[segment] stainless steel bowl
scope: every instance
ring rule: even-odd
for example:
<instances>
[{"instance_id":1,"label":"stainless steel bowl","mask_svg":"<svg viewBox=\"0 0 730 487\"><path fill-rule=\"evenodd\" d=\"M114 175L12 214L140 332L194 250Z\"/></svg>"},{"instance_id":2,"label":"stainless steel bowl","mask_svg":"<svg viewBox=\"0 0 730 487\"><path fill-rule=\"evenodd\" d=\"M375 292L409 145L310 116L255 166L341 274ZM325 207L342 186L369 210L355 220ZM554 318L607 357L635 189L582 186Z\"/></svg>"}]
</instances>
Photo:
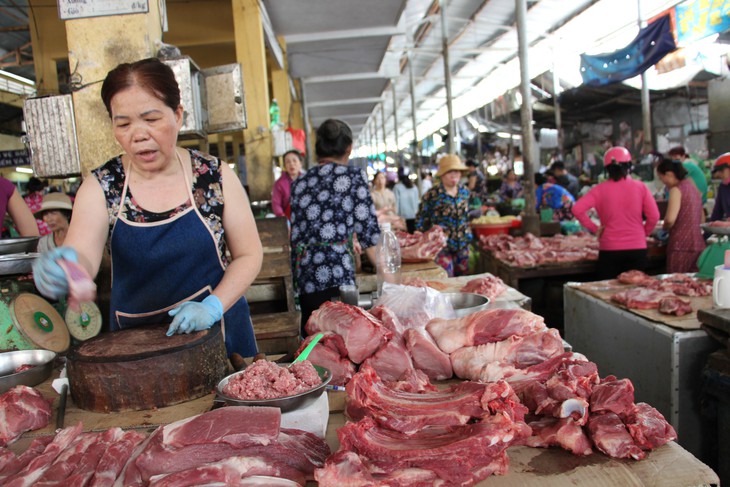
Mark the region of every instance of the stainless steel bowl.
<instances>
[{"instance_id":1,"label":"stainless steel bowl","mask_svg":"<svg viewBox=\"0 0 730 487\"><path fill-rule=\"evenodd\" d=\"M17 385L35 386L46 380L50 375L53 369L54 361L57 355L56 353L48 350L23 350L0 353L0 393L3 393ZM14 373L15 369L24 364L34 365L35 366L22 372Z\"/></svg>"},{"instance_id":2,"label":"stainless steel bowl","mask_svg":"<svg viewBox=\"0 0 730 487\"><path fill-rule=\"evenodd\" d=\"M40 254L34 252L32 253L20 253L4 255L0 255L0 275L28 274L32 272L32 264Z\"/></svg>"},{"instance_id":3,"label":"stainless steel bowl","mask_svg":"<svg viewBox=\"0 0 730 487\"><path fill-rule=\"evenodd\" d=\"M276 407L280 408L282 413L293 410L305 407L319 398L324 391L326 385L332 380L332 374L330 370L314 364L314 367L322 381L322 383L307 391L294 395L271 399L251 400L244 400L231 397L222 392L230 379L246 371L237 372L222 379L218 384L216 390L217 396L224 401L227 405L242 406L261 406ZM288 363L277 364L285 368Z\"/></svg>"},{"instance_id":4,"label":"stainless steel bowl","mask_svg":"<svg viewBox=\"0 0 730 487\"><path fill-rule=\"evenodd\" d=\"M16 238L0 239L0 255L14 254L18 253L35 252L37 248L39 237L20 237Z\"/></svg>"},{"instance_id":5,"label":"stainless steel bowl","mask_svg":"<svg viewBox=\"0 0 730 487\"><path fill-rule=\"evenodd\" d=\"M486 309L489 303L489 298L475 293L467 293L459 292L457 293L443 293L449 300L454 310L456 317L461 317L466 316L472 313Z\"/></svg>"}]
</instances>

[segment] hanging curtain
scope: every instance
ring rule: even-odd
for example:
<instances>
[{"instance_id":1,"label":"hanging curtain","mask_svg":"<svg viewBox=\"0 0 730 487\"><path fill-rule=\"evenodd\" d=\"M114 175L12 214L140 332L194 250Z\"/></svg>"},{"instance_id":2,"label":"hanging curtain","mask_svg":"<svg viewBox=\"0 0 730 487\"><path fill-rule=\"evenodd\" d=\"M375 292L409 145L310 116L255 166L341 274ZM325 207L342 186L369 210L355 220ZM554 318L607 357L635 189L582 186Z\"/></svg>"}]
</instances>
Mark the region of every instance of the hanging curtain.
<instances>
[{"instance_id":1,"label":"hanging curtain","mask_svg":"<svg viewBox=\"0 0 730 487\"><path fill-rule=\"evenodd\" d=\"M581 54L581 74L584 84L591 86L604 86L631 78L643 72L651 66L655 64L668 53L676 49L676 43L672 32L670 16L668 14L659 18L641 30L635 39L626 47L611 53L596 55Z\"/></svg>"}]
</instances>

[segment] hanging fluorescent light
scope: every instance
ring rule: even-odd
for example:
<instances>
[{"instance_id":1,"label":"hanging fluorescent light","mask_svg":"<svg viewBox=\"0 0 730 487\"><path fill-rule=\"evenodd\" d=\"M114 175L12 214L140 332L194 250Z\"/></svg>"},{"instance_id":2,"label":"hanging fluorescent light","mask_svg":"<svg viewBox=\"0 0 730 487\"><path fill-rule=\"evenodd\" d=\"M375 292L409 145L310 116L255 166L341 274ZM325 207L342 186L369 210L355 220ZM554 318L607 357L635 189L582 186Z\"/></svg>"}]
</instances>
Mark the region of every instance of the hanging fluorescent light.
<instances>
[{"instance_id":1,"label":"hanging fluorescent light","mask_svg":"<svg viewBox=\"0 0 730 487\"><path fill-rule=\"evenodd\" d=\"M16 167L15 170L17 172L29 174L33 174L34 173L33 169L24 167Z\"/></svg>"}]
</instances>

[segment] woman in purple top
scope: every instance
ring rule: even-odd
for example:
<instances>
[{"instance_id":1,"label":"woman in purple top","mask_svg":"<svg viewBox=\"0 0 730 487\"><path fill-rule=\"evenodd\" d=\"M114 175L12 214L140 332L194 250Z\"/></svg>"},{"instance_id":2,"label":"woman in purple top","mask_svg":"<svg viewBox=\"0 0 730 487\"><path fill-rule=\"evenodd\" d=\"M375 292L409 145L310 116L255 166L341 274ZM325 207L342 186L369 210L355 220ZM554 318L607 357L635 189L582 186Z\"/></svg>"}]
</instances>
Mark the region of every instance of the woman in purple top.
<instances>
[{"instance_id":1,"label":"woman in purple top","mask_svg":"<svg viewBox=\"0 0 730 487\"><path fill-rule=\"evenodd\" d=\"M701 195L691 178L687 178L688 173L680 161L673 161L665 157L659 164L656 169L658 176L669 190L669 199L663 225L664 229L669 231L666 267L668 273L677 273L698 272L697 261L701 253L705 248L705 243L699 226L704 220L704 214L701 201Z\"/></svg>"},{"instance_id":2,"label":"woman in purple top","mask_svg":"<svg viewBox=\"0 0 730 487\"><path fill-rule=\"evenodd\" d=\"M290 150L284 154L284 171L281 176L275 183L272 192L272 210L276 216L283 216L290 220L291 212L290 199L292 182L302 174L303 155L297 150Z\"/></svg>"},{"instance_id":3,"label":"woman in purple top","mask_svg":"<svg viewBox=\"0 0 730 487\"><path fill-rule=\"evenodd\" d=\"M0 176L0 215L4 216L7 210L17 231L22 237L33 236L39 236L39 231L34 216L13 183L9 180Z\"/></svg>"}]
</instances>

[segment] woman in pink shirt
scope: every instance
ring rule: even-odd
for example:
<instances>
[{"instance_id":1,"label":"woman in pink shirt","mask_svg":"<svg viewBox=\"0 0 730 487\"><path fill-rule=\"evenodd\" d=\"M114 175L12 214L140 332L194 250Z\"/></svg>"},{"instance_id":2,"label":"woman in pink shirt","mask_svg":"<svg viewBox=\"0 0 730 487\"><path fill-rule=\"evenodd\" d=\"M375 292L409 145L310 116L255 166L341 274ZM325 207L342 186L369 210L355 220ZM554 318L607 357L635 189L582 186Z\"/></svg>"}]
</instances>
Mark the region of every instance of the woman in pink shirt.
<instances>
[{"instance_id":1,"label":"woman in pink shirt","mask_svg":"<svg viewBox=\"0 0 730 487\"><path fill-rule=\"evenodd\" d=\"M574 204L572 210L579 222L591 232L596 234L599 240L599 254L597 272L599 279L612 278L624 271L633 269L644 270L648 265L648 259L646 238L654 229L659 219L659 213L657 205L646 185L629 177L631 166L631 155L628 150L622 147L613 147L607 151L604 157L604 167L610 179L596 186ZM600 226L596 225L586 214L590 208L595 208L600 220Z\"/></svg>"},{"instance_id":2,"label":"woman in pink shirt","mask_svg":"<svg viewBox=\"0 0 730 487\"><path fill-rule=\"evenodd\" d=\"M303 155L297 150L290 150L284 154L284 170L281 176L275 183L272 192L272 207L273 213L277 216L283 216L290 220L291 211L290 202L291 186L292 182L302 174Z\"/></svg>"}]
</instances>

